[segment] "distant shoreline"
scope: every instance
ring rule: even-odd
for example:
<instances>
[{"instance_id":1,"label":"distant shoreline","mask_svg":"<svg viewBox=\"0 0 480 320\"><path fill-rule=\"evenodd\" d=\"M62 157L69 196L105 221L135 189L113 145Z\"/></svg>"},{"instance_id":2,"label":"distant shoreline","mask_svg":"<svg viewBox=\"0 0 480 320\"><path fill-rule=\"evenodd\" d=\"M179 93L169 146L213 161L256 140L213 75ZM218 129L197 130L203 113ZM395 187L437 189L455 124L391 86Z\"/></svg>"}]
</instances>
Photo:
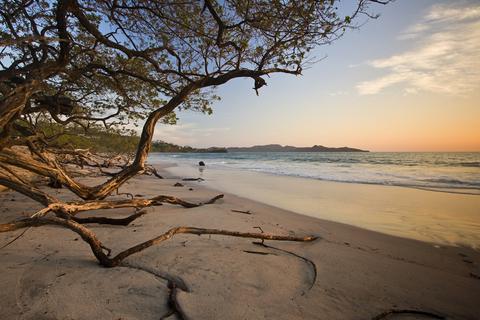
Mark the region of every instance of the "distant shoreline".
<instances>
[{"instance_id":1,"label":"distant shoreline","mask_svg":"<svg viewBox=\"0 0 480 320\"><path fill-rule=\"evenodd\" d=\"M348 147L327 147L320 145L315 145L311 147L306 147L284 146L279 144L257 145L249 147L218 147L198 148L194 148L186 146L180 146L173 144L162 142L158 142L153 144L153 152L180 153L222 153L245 152L368 152L370 151Z\"/></svg>"}]
</instances>

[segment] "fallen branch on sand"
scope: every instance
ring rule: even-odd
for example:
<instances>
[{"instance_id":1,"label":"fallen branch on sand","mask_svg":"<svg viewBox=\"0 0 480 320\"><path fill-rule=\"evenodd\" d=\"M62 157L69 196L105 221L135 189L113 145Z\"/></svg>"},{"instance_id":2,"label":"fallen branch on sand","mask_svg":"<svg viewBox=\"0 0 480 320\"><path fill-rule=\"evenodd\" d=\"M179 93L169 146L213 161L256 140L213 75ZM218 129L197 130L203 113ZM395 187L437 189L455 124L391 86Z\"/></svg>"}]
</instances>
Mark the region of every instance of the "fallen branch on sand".
<instances>
[{"instance_id":1,"label":"fallen branch on sand","mask_svg":"<svg viewBox=\"0 0 480 320\"><path fill-rule=\"evenodd\" d=\"M169 290L168 305L170 309L167 313L161 316L160 319L166 319L175 314L181 320L185 320L189 319L189 318L181 307L177 299L177 294L179 290L186 292L190 292L190 290L186 284L185 284L184 280L176 276L172 276L169 274L156 270L143 266L133 265L125 262L119 266L138 270L143 271L161 279L167 281L167 287Z\"/></svg>"},{"instance_id":2,"label":"fallen branch on sand","mask_svg":"<svg viewBox=\"0 0 480 320\"><path fill-rule=\"evenodd\" d=\"M317 276L317 268L315 263L311 260L305 257L299 255L293 252L283 249L271 246L266 244L265 244L263 240L262 242L252 242L253 244L283 252L294 256L301 259L307 263L312 269L313 273L313 278L310 285L307 290L309 290L313 287L316 282Z\"/></svg>"},{"instance_id":3,"label":"fallen branch on sand","mask_svg":"<svg viewBox=\"0 0 480 320\"><path fill-rule=\"evenodd\" d=\"M127 217L123 218L118 218L96 217L83 217L85 218L72 217L71 219L78 223L83 224L91 223L100 224L118 225L125 226L129 225L132 222L138 218L148 213L144 210L141 210Z\"/></svg>"},{"instance_id":4,"label":"fallen branch on sand","mask_svg":"<svg viewBox=\"0 0 480 320\"><path fill-rule=\"evenodd\" d=\"M387 311L386 311L372 318L371 320L378 320L385 319L389 316L395 314L408 314L421 315L427 317L429 317L435 319L446 319L445 317L437 314L425 311L419 310L398 309L392 309Z\"/></svg>"},{"instance_id":5,"label":"fallen branch on sand","mask_svg":"<svg viewBox=\"0 0 480 320\"><path fill-rule=\"evenodd\" d=\"M302 237L270 234L262 233L254 233L224 230L218 229L211 229L191 227L175 227L156 237L136 245L125 250L110 259L110 249L102 244L95 234L83 225L71 219L55 217L36 217L34 218L28 218L4 224L0 224L0 233L7 232L30 227L37 227L45 225L54 225L66 228L80 235L84 241L89 244L93 253L101 265L105 267L114 267L119 265L123 260L132 255L169 239L178 234L211 235L219 235L266 240L289 241L308 242L316 240L319 237L311 236L306 236Z\"/></svg>"},{"instance_id":6,"label":"fallen branch on sand","mask_svg":"<svg viewBox=\"0 0 480 320\"><path fill-rule=\"evenodd\" d=\"M242 210L238 210L232 209L231 212L240 213L251 215L253 213L249 211L251 210L244 211Z\"/></svg>"},{"instance_id":7,"label":"fallen branch on sand","mask_svg":"<svg viewBox=\"0 0 480 320\"><path fill-rule=\"evenodd\" d=\"M267 255L277 255L269 252L258 251L248 250L243 250L243 252L252 254Z\"/></svg>"}]
</instances>

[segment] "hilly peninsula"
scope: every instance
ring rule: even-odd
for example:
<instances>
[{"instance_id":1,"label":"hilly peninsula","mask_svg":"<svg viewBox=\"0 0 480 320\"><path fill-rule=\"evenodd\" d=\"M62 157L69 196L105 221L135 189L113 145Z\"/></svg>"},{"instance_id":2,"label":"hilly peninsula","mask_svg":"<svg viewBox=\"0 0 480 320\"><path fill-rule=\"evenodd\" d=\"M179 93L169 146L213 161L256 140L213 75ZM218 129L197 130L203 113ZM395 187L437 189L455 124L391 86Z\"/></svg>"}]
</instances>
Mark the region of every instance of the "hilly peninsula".
<instances>
[{"instance_id":1,"label":"hilly peninsula","mask_svg":"<svg viewBox=\"0 0 480 320\"><path fill-rule=\"evenodd\" d=\"M227 152L368 152L370 151L353 148L347 147L327 147L320 145L315 145L311 147L302 147L288 146L283 146L279 144L270 144L266 145L258 145L250 147L231 147L227 148Z\"/></svg>"}]
</instances>

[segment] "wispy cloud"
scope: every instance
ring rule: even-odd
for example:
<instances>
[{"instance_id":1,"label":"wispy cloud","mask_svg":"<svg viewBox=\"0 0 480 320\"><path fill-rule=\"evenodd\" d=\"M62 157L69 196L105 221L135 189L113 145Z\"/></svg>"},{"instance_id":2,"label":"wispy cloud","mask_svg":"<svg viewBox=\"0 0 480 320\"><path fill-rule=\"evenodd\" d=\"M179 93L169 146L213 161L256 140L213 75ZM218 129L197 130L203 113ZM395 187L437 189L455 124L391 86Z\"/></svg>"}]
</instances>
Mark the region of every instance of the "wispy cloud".
<instances>
[{"instance_id":1,"label":"wispy cloud","mask_svg":"<svg viewBox=\"0 0 480 320\"><path fill-rule=\"evenodd\" d=\"M167 125L161 124L157 125L154 136L154 140L160 140L181 145L211 146L208 142L210 137L216 134L221 134L231 129L226 127L203 128L194 123L181 123L176 125Z\"/></svg>"},{"instance_id":2,"label":"wispy cloud","mask_svg":"<svg viewBox=\"0 0 480 320\"><path fill-rule=\"evenodd\" d=\"M404 86L404 93L414 93L422 91L436 92L457 95L465 94L479 87L480 79L480 4L468 5L461 5L457 2L449 5L435 5L430 8L420 23L413 25L400 35L399 39L415 39L415 45L414 49L383 59L379 59L367 62L371 67L387 71L386 75L375 79L362 82L356 86L359 93L363 95L377 94L386 88L397 84Z\"/></svg>"},{"instance_id":3,"label":"wispy cloud","mask_svg":"<svg viewBox=\"0 0 480 320\"><path fill-rule=\"evenodd\" d=\"M348 91L342 90L337 90L339 91L330 92L329 95L334 97L341 96L345 96L349 94Z\"/></svg>"},{"instance_id":4,"label":"wispy cloud","mask_svg":"<svg viewBox=\"0 0 480 320\"><path fill-rule=\"evenodd\" d=\"M413 25L409 27L397 37L400 40L408 40L417 38L421 34L431 28L430 27L430 26L426 24L422 23L418 23Z\"/></svg>"}]
</instances>

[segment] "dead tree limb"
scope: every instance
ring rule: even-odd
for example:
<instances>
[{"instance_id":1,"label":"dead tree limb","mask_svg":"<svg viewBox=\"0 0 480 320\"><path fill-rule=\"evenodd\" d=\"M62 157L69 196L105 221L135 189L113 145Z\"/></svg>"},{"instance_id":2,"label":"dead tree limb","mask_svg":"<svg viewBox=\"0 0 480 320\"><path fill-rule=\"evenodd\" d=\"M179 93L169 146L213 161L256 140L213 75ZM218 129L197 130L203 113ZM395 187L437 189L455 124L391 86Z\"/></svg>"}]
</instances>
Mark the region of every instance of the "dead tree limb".
<instances>
[{"instance_id":1,"label":"dead tree limb","mask_svg":"<svg viewBox=\"0 0 480 320\"><path fill-rule=\"evenodd\" d=\"M283 252L294 256L298 258L299 258L305 262L312 268L313 274L313 278L309 287L308 290L311 290L316 282L317 276L317 268L315 263L311 260L307 258L290 251L276 247L271 246L266 244L262 241L263 242L252 242L253 244Z\"/></svg>"},{"instance_id":2,"label":"dead tree limb","mask_svg":"<svg viewBox=\"0 0 480 320\"><path fill-rule=\"evenodd\" d=\"M84 241L88 243L94 255L100 263L101 265L108 266L110 263L108 256L104 251L106 248L100 241L92 231L80 224L70 219L66 219L55 217L37 217L33 218L28 218L3 224L0 224L0 233L12 231L30 227L37 227L47 225L55 225L67 228L80 235Z\"/></svg>"},{"instance_id":3,"label":"dead tree limb","mask_svg":"<svg viewBox=\"0 0 480 320\"><path fill-rule=\"evenodd\" d=\"M180 319L181 320L188 320L189 318L184 311L178 301L177 297L178 291L178 287L172 282L168 282L168 287L170 291L168 302L170 307L172 310L172 314L177 314ZM163 320L166 317L162 317Z\"/></svg>"},{"instance_id":4,"label":"dead tree limb","mask_svg":"<svg viewBox=\"0 0 480 320\"><path fill-rule=\"evenodd\" d=\"M231 212L240 213L251 215L253 213L249 210L246 211L242 210L238 210L232 209Z\"/></svg>"},{"instance_id":5,"label":"dead tree limb","mask_svg":"<svg viewBox=\"0 0 480 320\"><path fill-rule=\"evenodd\" d=\"M163 280L167 281L167 286L169 290L168 304L170 308L168 312L160 317L160 319L166 319L175 314L177 315L179 319L184 320L190 319L185 313L185 312L181 307L178 301L177 296L178 290L186 292L190 292L190 290L186 284L184 280L177 276L173 276L167 273L144 266L135 265L127 262L123 262L118 266L139 270L150 274Z\"/></svg>"},{"instance_id":6,"label":"dead tree limb","mask_svg":"<svg viewBox=\"0 0 480 320\"><path fill-rule=\"evenodd\" d=\"M265 255L275 255L277 254L273 254L269 252L258 251L248 250L243 250L243 252L252 254Z\"/></svg>"},{"instance_id":7,"label":"dead tree limb","mask_svg":"<svg viewBox=\"0 0 480 320\"><path fill-rule=\"evenodd\" d=\"M429 317L435 319L446 319L445 317L434 313L420 310L399 309L390 309L392 310L385 311L374 317L370 320L379 320L384 319L391 315L396 314L406 314L421 315L427 317Z\"/></svg>"},{"instance_id":8,"label":"dead tree limb","mask_svg":"<svg viewBox=\"0 0 480 320\"><path fill-rule=\"evenodd\" d=\"M214 203L219 199L224 198L223 193L212 198L205 202L195 203L186 201L176 197L163 195L158 196L148 199L138 198L122 200L89 201L73 203L59 203L51 205L52 210L59 210L68 213L72 215L84 211L104 209L131 208L129 207L141 208L161 205L165 203L182 206L186 208L192 208Z\"/></svg>"},{"instance_id":9,"label":"dead tree limb","mask_svg":"<svg viewBox=\"0 0 480 320\"><path fill-rule=\"evenodd\" d=\"M104 209L127 208L142 208L152 206L158 206L164 203L182 206L188 208L192 208L214 203L225 196L222 194L218 195L205 202L195 203L186 201L176 197L164 195L157 196L149 199L137 198L122 200L109 200L87 201L65 203L33 186L24 183L18 180L16 181L7 177L0 175L0 185L3 185L29 197L46 206L42 214L43 215L51 211L65 215L73 215L79 212L93 210Z\"/></svg>"},{"instance_id":10,"label":"dead tree limb","mask_svg":"<svg viewBox=\"0 0 480 320\"><path fill-rule=\"evenodd\" d=\"M160 179L164 179L163 176L160 175L156 169L156 168L150 165L147 165L145 169L144 174L150 175L154 175L156 177Z\"/></svg>"},{"instance_id":11,"label":"dead tree limb","mask_svg":"<svg viewBox=\"0 0 480 320\"><path fill-rule=\"evenodd\" d=\"M91 223L100 224L118 225L122 226L126 226L146 214L147 214L147 211L143 210L124 218L119 218L97 217L86 217L82 218L76 217L72 217L71 219L78 223L83 224Z\"/></svg>"},{"instance_id":12,"label":"dead tree limb","mask_svg":"<svg viewBox=\"0 0 480 320\"><path fill-rule=\"evenodd\" d=\"M286 241L309 242L316 240L319 237L313 236L306 236L302 237L294 236L278 235L262 233L254 233L224 230L218 229L210 229L191 227L176 227L169 230L161 235L131 247L119 253L112 258L109 257L110 249L103 245L94 233L83 225L72 220L55 217L39 217L37 218L28 218L4 224L0 224L0 233L7 232L30 227L37 227L45 225L54 225L67 228L81 236L83 240L89 244L94 255L102 266L107 267L115 267L128 257L160 243L170 239L177 234L212 235L219 235L267 240Z\"/></svg>"},{"instance_id":13,"label":"dead tree limb","mask_svg":"<svg viewBox=\"0 0 480 320\"><path fill-rule=\"evenodd\" d=\"M19 235L15 236L12 240L9 241L5 244L0 247L0 250L5 248L7 247L23 236L30 228L26 228L26 229L22 231Z\"/></svg>"}]
</instances>

